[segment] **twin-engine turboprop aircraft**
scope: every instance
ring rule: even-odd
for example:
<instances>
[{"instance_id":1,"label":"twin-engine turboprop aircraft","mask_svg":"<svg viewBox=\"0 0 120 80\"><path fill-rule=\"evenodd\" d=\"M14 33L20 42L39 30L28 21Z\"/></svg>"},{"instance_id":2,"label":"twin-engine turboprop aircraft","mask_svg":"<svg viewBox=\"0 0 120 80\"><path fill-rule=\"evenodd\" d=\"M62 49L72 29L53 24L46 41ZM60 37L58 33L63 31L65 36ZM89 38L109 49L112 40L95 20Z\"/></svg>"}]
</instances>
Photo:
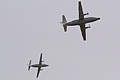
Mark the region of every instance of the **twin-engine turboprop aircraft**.
<instances>
[{"instance_id":1,"label":"twin-engine turboprop aircraft","mask_svg":"<svg viewBox=\"0 0 120 80\"><path fill-rule=\"evenodd\" d=\"M67 26L72 26L79 25L82 33L83 39L85 42L86 38L86 29L89 28L90 28L90 26L86 27L85 26L86 23L88 23L96 21L100 19L101 18L94 17L90 17L84 18L84 16L90 14L88 13L84 14L83 11L81 3L81 1L79 1L79 19L69 22L68 23L64 15L62 15L62 22L61 22L63 25L65 33L67 30Z\"/></svg>"},{"instance_id":2,"label":"twin-engine turboprop aircraft","mask_svg":"<svg viewBox=\"0 0 120 80\"><path fill-rule=\"evenodd\" d=\"M67 30L67 26L72 26L79 25L82 33L83 38L84 42L86 39L86 29L89 28L90 28L90 26L86 27L85 26L86 23L88 23L96 21L100 19L101 18L94 17L90 17L84 18L84 16L90 14L88 13L84 14L83 11L81 3L81 1L79 1L79 19L69 22L68 23L64 15L62 15L62 22L61 22L63 25L65 33ZM38 69L36 78L37 77L38 79L39 73L40 71L44 69L41 69L41 67L46 67L50 65L44 64L41 63L45 61L42 61L42 52L40 56L39 64L35 64L31 65L31 59L28 65L28 69L29 71L31 67L39 68Z\"/></svg>"},{"instance_id":3,"label":"twin-engine turboprop aircraft","mask_svg":"<svg viewBox=\"0 0 120 80\"><path fill-rule=\"evenodd\" d=\"M28 70L30 70L31 67L39 68L38 69L36 78L38 78L39 74L40 71L44 69L41 69L41 67L46 67L50 65L44 64L41 63L45 61L42 61L42 54L41 52L39 64L35 64L31 65L31 59L28 66Z\"/></svg>"}]
</instances>

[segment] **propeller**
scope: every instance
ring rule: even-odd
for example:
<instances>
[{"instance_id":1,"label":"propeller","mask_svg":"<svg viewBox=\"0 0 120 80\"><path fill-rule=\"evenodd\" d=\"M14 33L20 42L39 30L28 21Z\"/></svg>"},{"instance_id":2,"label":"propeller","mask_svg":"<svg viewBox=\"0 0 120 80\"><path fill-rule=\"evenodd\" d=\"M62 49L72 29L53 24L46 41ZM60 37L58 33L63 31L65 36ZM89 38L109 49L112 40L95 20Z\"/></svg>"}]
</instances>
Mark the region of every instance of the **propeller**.
<instances>
[{"instance_id":1,"label":"propeller","mask_svg":"<svg viewBox=\"0 0 120 80\"><path fill-rule=\"evenodd\" d=\"M87 15L89 15L88 10L86 14Z\"/></svg>"},{"instance_id":2,"label":"propeller","mask_svg":"<svg viewBox=\"0 0 120 80\"><path fill-rule=\"evenodd\" d=\"M91 27L89 23L88 25L89 29Z\"/></svg>"}]
</instances>

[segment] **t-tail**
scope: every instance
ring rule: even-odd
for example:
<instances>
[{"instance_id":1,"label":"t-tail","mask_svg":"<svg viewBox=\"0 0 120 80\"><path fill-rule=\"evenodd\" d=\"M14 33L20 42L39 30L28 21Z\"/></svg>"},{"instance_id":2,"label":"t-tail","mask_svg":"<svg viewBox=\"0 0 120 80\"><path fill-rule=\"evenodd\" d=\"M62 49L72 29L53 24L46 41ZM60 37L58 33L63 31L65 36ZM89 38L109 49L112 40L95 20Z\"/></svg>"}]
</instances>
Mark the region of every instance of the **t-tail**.
<instances>
[{"instance_id":1,"label":"t-tail","mask_svg":"<svg viewBox=\"0 0 120 80\"><path fill-rule=\"evenodd\" d=\"M61 22L63 26L65 33L67 30L67 24L66 26L67 21L64 15L62 15L62 22Z\"/></svg>"},{"instance_id":2,"label":"t-tail","mask_svg":"<svg viewBox=\"0 0 120 80\"><path fill-rule=\"evenodd\" d=\"M30 59L28 66L28 72L30 69L31 65L31 61Z\"/></svg>"}]
</instances>

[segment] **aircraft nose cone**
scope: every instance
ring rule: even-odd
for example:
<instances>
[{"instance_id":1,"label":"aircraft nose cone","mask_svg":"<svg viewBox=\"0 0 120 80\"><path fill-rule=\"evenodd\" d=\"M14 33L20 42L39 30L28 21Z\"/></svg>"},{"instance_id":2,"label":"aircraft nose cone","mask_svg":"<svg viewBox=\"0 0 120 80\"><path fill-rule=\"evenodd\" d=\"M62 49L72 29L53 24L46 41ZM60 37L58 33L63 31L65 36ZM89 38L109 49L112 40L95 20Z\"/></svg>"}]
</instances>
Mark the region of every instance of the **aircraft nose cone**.
<instances>
[{"instance_id":1,"label":"aircraft nose cone","mask_svg":"<svg viewBox=\"0 0 120 80\"><path fill-rule=\"evenodd\" d=\"M50 65L45 65L48 66Z\"/></svg>"},{"instance_id":2,"label":"aircraft nose cone","mask_svg":"<svg viewBox=\"0 0 120 80\"><path fill-rule=\"evenodd\" d=\"M100 18L97 19L100 20Z\"/></svg>"}]
</instances>

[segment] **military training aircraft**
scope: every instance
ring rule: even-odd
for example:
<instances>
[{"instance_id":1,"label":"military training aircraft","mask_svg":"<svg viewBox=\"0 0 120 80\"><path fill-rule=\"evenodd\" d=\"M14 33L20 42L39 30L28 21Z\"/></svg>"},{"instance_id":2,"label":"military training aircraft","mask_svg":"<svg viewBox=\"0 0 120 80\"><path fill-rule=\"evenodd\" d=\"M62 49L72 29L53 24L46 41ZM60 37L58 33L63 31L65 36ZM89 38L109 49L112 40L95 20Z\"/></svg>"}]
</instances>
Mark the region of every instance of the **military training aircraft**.
<instances>
[{"instance_id":1,"label":"military training aircraft","mask_svg":"<svg viewBox=\"0 0 120 80\"><path fill-rule=\"evenodd\" d=\"M94 22L95 21L100 20L100 18L92 17L83 18L85 17L83 16L90 14L88 13L84 14L83 11L81 1L79 1L79 19L69 22L68 23L64 15L62 15L62 22L61 22L63 25L65 33L67 30L67 26L72 26L79 25L82 33L83 39L85 42L86 38L86 29L89 28L90 28L90 26L86 27L85 26L86 23Z\"/></svg>"},{"instance_id":2,"label":"military training aircraft","mask_svg":"<svg viewBox=\"0 0 120 80\"><path fill-rule=\"evenodd\" d=\"M39 74L40 71L44 69L41 69L41 67L46 67L50 65L44 64L41 63L45 61L42 61L42 54L41 52L39 64L35 64L31 65L31 59L28 65L28 69L29 71L31 66L32 67L38 68L37 74L36 78L38 78Z\"/></svg>"}]
</instances>

